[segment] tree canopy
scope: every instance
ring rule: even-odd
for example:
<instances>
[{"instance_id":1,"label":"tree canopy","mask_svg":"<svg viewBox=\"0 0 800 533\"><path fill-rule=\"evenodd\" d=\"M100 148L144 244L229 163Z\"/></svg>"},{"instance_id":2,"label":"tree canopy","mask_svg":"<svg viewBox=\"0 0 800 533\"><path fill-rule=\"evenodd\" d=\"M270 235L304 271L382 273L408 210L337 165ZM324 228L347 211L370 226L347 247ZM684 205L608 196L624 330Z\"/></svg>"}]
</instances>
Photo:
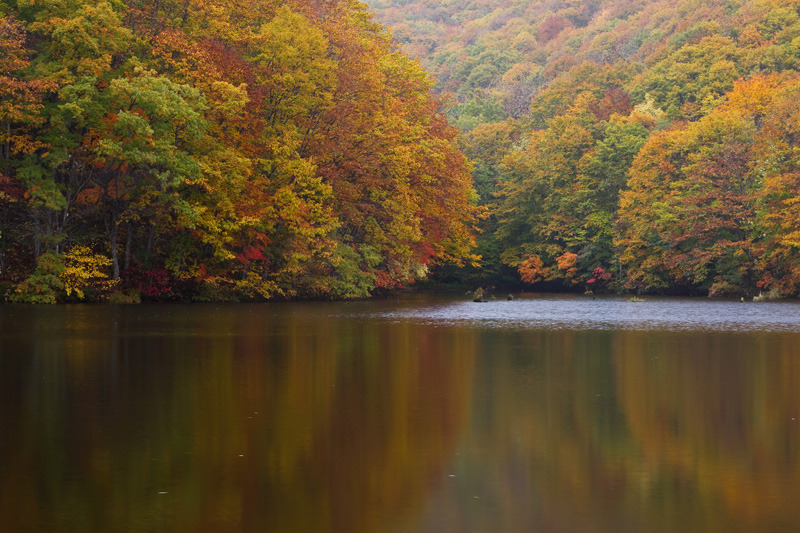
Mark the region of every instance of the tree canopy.
<instances>
[{"instance_id":1,"label":"tree canopy","mask_svg":"<svg viewBox=\"0 0 800 533\"><path fill-rule=\"evenodd\" d=\"M450 93L455 104L448 113L463 133L462 148L473 160L473 178L491 216L483 223L478 248L484 252L485 278L502 281L501 268L510 268L522 283L573 290L617 290L741 296L770 291L790 297L800 293L795 265L798 239L794 108L790 103L797 88L800 56L800 2L767 0L648 0L510 0L498 3L469 0L451 2L372 0L379 20L391 26L406 50L436 75L438 91ZM466 272L464 279L480 279L481 273Z\"/></svg>"},{"instance_id":2,"label":"tree canopy","mask_svg":"<svg viewBox=\"0 0 800 533\"><path fill-rule=\"evenodd\" d=\"M196 0L146 2L138 0L58 1L0 0L0 274L6 294L15 301L56 301L129 297L200 299L346 298L361 297L423 279L434 264L473 262L473 226L478 213L467 160L457 146L457 130L445 121L443 103L431 93L432 82L419 64L403 55L383 27L373 21L365 6L352 0L239 2Z\"/></svg>"},{"instance_id":3,"label":"tree canopy","mask_svg":"<svg viewBox=\"0 0 800 533\"><path fill-rule=\"evenodd\" d=\"M499 3L480 0L372 0L370 8L356 1L102 0L0 0L0 293L18 301L122 298L193 299L353 298L401 287L430 276L469 284L535 286L568 290L657 292L741 296L766 291L791 297L800 293L798 250L795 92L800 82L800 0L507 0Z\"/></svg>"}]
</instances>

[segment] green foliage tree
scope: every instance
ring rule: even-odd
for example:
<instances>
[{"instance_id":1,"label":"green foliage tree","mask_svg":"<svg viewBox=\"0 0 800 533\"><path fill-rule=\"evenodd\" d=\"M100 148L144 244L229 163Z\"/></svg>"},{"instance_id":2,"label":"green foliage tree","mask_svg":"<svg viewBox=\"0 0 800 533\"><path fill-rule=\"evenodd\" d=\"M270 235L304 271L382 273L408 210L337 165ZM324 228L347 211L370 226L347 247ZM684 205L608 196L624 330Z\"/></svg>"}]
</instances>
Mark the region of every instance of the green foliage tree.
<instances>
[{"instance_id":1,"label":"green foliage tree","mask_svg":"<svg viewBox=\"0 0 800 533\"><path fill-rule=\"evenodd\" d=\"M733 87L733 83L745 72L743 61L744 57L743 51L733 39L718 35L713 35L704 38L697 43L686 44L649 69L642 82L634 90L634 95L642 99L645 93L652 95L657 105L666 111L668 118L694 120L709 113Z\"/></svg>"}]
</instances>

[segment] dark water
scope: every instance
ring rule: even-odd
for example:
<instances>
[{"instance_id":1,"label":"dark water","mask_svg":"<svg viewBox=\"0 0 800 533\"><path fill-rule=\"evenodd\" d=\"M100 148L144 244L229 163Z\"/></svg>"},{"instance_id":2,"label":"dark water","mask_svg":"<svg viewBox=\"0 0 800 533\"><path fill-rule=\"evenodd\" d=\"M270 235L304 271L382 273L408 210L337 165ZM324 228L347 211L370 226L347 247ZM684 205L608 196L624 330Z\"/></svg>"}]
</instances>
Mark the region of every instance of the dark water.
<instances>
[{"instance_id":1,"label":"dark water","mask_svg":"<svg viewBox=\"0 0 800 533\"><path fill-rule=\"evenodd\" d=\"M653 299L638 304L619 299L530 297L479 304L461 300L411 296L398 301L316 304L0 307L0 531L97 532L471 532L800 532L800 305L793 303L751 303Z\"/></svg>"}]
</instances>

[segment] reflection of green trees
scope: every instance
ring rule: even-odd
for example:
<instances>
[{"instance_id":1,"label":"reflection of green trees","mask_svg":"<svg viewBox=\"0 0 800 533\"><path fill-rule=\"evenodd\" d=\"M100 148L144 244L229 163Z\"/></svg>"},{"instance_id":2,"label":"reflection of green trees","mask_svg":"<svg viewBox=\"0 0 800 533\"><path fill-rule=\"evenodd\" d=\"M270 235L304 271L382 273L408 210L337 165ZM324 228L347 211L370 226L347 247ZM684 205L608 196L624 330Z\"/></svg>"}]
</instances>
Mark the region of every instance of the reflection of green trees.
<instances>
[{"instance_id":1,"label":"reflection of green trees","mask_svg":"<svg viewBox=\"0 0 800 533\"><path fill-rule=\"evenodd\" d=\"M398 327L371 323L334 321L315 314L313 306L239 306L228 308L142 307L103 317L104 309L75 308L76 316L54 313L45 338L15 341L15 357L0 357L4 376L24 376L27 380L11 391L3 379L0 400L18 411L2 413L3 431L14 431L16 438L0 440L5 459L0 469L0 530L97 531L101 530L252 531L379 531L394 519L418 513L452 453L468 407L475 337L444 335L410 326ZM98 334L103 328L117 328L112 343Z\"/></svg>"}]
</instances>

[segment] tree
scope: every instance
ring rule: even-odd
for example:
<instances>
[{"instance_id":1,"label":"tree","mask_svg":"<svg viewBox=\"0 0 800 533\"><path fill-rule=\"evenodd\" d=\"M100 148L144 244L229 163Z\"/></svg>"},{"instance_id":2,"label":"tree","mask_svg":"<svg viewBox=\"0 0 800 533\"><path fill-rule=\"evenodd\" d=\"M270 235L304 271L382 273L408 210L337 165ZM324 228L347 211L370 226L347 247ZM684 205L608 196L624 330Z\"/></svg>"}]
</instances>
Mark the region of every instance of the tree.
<instances>
[{"instance_id":1,"label":"tree","mask_svg":"<svg viewBox=\"0 0 800 533\"><path fill-rule=\"evenodd\" d=\"M504 245L503 260L511 266L518 267L533 257L536 264L541 260L549 273L547 279L560 279L569 284L576 282L578 277L573 267L563 268L556 265L566 254L577 259L577 254L587 241L586 225L581 216L580 194L581 184L578 178L581 161L595 144L600 131L589 109L589 103L595 100L588 92L580 95L574 106L566 113L551 120L546 130L535 132L528 138L528 145L524 150L509 156L505 162L510 173L500 193L503 201L499 211L500 224L497 235ZM540 266L536 272L545 272ZM589 272L597 265L592 265Z\"/></svg>"},{"instance_id":2,"label":"tree","mask_svg":"<svg viewBox=\"0 0 800 533\"><path fill-rule=\"evenodd\" d=\"M754 194L757 206L754 230L761 236L764 246L757 257L758 287L767 290L774 290L783 295L796 295L800 289L800 269L797 262L800 257L800 228L798 224L798 196L800 192L800 162L797 155L800 137L797 125L798 114L796 104L800 89L800 79L795 73L755 78L738 86L735 96L731 98L730 106L747 106L759 127L759 136L753 147L754 156L753 169L754 178L762 185Z\"/></svg>"},{"instance_id":3,"label":"tree","mask_svg":"<svg viewBox=\"0 0 800 533\"><path fill-rule=\"evenodd\" d=\"M175 192L178 187L200 179L201 171L196 154L203 150L205 100L197 90L185 85L179 85L150 71L139 71L135 77L114 79L103 90L99 90L94 79L85 79L82 91L68 91L64 93L65 101L61 108L65 124L68 120L87 125L82 143L85 147L93 194L85 195L87 199L96 198L101 208L113 266L113 279L119 279L120 267L118 245L120 224L129 219L136 220L139 216L134 212L142 212L155 203L173 208L178 227L195 228L197 213Z\"/></svg>"},{"instance_id":4,"label":"tree","mask_svg":"<svg viewBox=\"0 0 800 533\"><path fill-rule=\"evenodd\" d=\"M457 148L457 132L446 123L440 102L430 94L432 84L420 67L400 54L383 28L355 1L330 2L257 0L253 2L161 0L157 1L22 1L0 4L22 22L4 26L0 45L7 54L0 61L3 82L1 103L0 222L14 227L14 233L1 230L0 239L33 237L33 255L60 258L81 246L108 253L111 277L139 287L148 276L159 281L152 297L195 295L200 298L364 297L377 287L395 287L426 276L429 265L444 261L474 261L472 225L477 214L467 161Z\"/></svg>"},{"instance_id":5,"label":"tree","mask_svg":"<svg viewBox=\"0 0 800 533\"><path fill-rule=\"evenodd\" d=\"M646 94L650 94L658 105L663 108L671 119L695 120L707 114L722 101L722 97L733 88L733 83L744 73L743 64L743 52L732 39L718 35L711 35L702 39L697 43L688 43L669 55L647 71L643 81L634 90L634 95L641 102Z\"/></svg>"},{"instance_id":6,"label":"tree","mask_svg":"<svg viewBox=\"0 0 800 533\"><path fill-rule=\"evenodd\" d=\"M627 286L640 290L661 289L676 285L718 294L752 291L754 285L755 261L759 251L758 238L755 229L755 199L760 181L752 174L753 162L752 147L759 133L752 106L727 105L714 111L699 121L652 137L638 155L631 169L630 190L624 193L620 207L620 235L617 243L622 248L621 261L627 269ZM741 100L732 96L734 103Z\"/></svg>"},{"instance_id":7,"label":"tree","mask_svg":"<svg viewBox=\"0 0 800 533\"><path fill-rule=\"evenodd\" d=\"M37 129L44 121L42 101L46 92L52 88L51 84L37 80L26 80L25 73L30 66L29 55L24 46L25 33L20 24L10 17L0 18L0 277L6 274L6 251L10 243L10 238L19 236L24 217L24 198L25 186L20 180L16 172L21 158L33 155L37 151L45 149L46 145L37 135Z\"/></svg>"}]
</instances>

